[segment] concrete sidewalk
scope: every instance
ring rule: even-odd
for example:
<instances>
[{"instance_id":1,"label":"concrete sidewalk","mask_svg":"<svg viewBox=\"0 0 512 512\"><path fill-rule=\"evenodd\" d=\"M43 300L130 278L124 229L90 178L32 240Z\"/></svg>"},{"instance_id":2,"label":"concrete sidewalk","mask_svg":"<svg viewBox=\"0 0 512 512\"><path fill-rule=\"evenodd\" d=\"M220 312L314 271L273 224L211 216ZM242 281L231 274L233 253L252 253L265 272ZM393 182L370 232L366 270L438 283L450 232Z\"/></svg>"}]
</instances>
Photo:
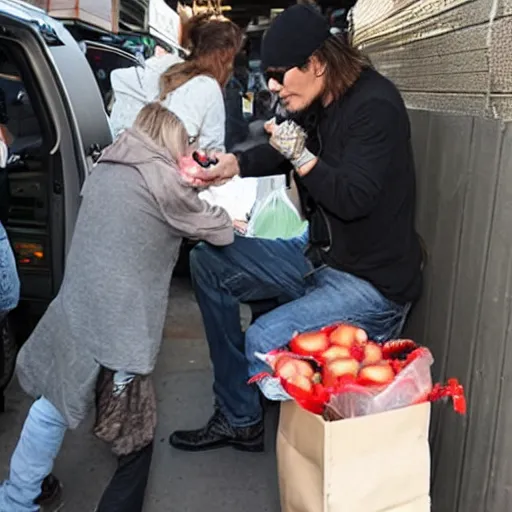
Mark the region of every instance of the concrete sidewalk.
<instances>
[{"instance_id":1,"label":"concrete sidewalk","mask_svg":"<svg viewBox=\"0 0 512 512\"><path fill-rule=\"evenodd\" d=\"M262 454L246 454L228 448L204 453L183 453L172 449L168 443L169 433L176 428L200 427L212 412L211 369L200 315L187 280L176 280L171 287L171 298L165 339L155 377L159 402L159 422L150 483L148 489L145 512L276 512L280 511L275 460L275 435L277 420L275 406L267 419L267 451ZM107 446L91 437L89 424L68 435L54 471L64 484L65 512L92 512L115 467L115 462ZM10 457L27 410L31 402L14 383L7 393L7 412L0 416L0 477L6 474Z\"/></svg>"}]
</instances>

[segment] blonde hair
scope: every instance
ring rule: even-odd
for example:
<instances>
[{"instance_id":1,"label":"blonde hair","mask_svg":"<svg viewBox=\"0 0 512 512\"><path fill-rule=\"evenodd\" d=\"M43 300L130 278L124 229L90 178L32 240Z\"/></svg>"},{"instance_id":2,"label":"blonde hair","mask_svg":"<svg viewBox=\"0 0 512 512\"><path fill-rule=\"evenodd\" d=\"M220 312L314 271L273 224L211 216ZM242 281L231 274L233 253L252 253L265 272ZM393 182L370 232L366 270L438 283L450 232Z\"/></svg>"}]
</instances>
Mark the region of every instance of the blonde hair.
<instances>
[{"instance_id":1,"label":"blonde hair","mask_svg":"<svg viewBox=\"0 0 512 512\"><path fill-rule=\"evenodd\" d=\"M186 155L189 147L188 138L188 134L181 120L173 113L156 101L148 104L141 109L134 123L133 127L150 137L156 144L168 150L175 162L181 157Z\"/></svg>"}]
</instances>

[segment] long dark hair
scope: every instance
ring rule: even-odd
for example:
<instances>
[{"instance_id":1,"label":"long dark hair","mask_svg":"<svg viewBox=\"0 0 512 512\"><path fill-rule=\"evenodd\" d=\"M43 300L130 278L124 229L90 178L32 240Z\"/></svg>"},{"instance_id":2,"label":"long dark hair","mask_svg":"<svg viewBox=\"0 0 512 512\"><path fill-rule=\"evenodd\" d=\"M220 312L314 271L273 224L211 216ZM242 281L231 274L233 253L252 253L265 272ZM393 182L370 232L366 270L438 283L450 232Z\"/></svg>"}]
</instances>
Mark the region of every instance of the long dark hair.
<instances>
[{"instance_id":1,"label":"long dark hair","mask_svg":"<svg viewBox=\"0 0 512 512\"><path fill-rule=\"evenodd\" d=\"M183 46L191 51L184 62L173 65L163 73L160 79L160 100L164 100L168 94L196 76L207 75L217 80L222 87L226 84L233 70L233 60L240 48L242 41L242 32L238 26L226 18L214 17L210 14L203 14L192 17L183 28Z\"/></svg>"},{"instance_id":2,"label":"long dark hair","mask_svg":"<svg viewBox=\"0 0 512 512\"><path fill-rule=\"evenodd\" d=\"M325 64L325 95L329 95L335 100L342 96L346 91L352 87L365 68L372 67L371 61L358 49L353 46L341 35L333 35L325 41L323 45L313 54L321 64Z\"/></svg>"}]
</instances>

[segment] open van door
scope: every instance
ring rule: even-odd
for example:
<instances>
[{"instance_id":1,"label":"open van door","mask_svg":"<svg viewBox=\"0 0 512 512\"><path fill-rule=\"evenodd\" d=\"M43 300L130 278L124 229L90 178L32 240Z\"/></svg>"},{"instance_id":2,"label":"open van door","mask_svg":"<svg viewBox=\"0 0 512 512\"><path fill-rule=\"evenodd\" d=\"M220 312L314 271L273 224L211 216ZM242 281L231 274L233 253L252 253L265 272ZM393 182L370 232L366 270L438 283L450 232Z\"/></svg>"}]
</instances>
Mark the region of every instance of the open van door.
<instances>
[{"instance_id":1,"label":"open van door","mask_svg":"<svg viewBox=\"0 0 512 512\"><path fill-rule=\"evenodd\" d=\"M111 136L100 92L88 63L79 46L60 22L51 19L38 9L5 0L0 0L0 87L5 95L7 126L13 137L7 169L10 186L9 214L6 227L16 255L21 283L22 301L18 310L19 324L25 332L21 336L28 334L34 325L28 319L37 319L44 311L59 289L63 276L65 256L72 236L80 201L80 189L91 164L91 153L111 143Z\"/></svg>"}]
</instances>

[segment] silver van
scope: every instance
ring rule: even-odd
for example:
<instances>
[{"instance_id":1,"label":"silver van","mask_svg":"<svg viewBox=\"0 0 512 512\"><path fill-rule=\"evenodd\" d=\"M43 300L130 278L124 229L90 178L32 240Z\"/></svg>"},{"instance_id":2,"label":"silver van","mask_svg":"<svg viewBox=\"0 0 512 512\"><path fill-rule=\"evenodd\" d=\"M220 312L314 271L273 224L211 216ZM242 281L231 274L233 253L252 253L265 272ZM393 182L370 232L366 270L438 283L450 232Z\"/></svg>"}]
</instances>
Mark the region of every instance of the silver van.
<instances>
[{"instance_id":1,"label":"silver van","mask_svg":"<svg viewBox=\"0 0 512 512\"><path fill-rule=\"evenodd\" d=\"M17 339L23 341L58 290L62 279L66 252L72 236L80 201L80 189L97 153L112 142L104 100L85 52L62 24L46 15L43 11L24 3L12 0L0 0L0 88L5 98L3 121L13 136L7 168L1 172L7 173L8 191L8 208L4 208L6 228L16 255L21 283L21 304L9 318ZM10 365L0 353L0 392L9 375L3 375Z\"/></svg>"}]
</instances>

